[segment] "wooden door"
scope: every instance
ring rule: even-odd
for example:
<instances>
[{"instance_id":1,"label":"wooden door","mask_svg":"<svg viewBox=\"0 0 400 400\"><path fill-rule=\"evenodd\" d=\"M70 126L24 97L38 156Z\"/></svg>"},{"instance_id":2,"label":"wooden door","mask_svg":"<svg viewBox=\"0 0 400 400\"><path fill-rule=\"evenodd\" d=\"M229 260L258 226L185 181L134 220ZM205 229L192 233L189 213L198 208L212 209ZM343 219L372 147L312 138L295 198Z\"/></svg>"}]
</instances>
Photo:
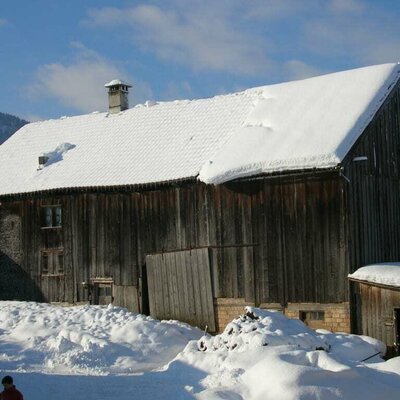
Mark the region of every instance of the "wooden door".
<instances>
[{"instance_id":1,"label":"wooden door","mask_svg":"<svg viewBox=\"0 0 400 400\"><path fill-rule=\"evenodd\" d=\"M208 332L215 332L215 322L212 287L208 248L185 251L180 251L146 256L146 264L148 287L150 315L158 319L176 319L204 329L208 327Z\"/></svg>"},{"instance_id":2,"label":"wooden door","mask_svg":"<svg viewBox=\"0 0 400 400\"><path fill-rule=\"evenodd\" d=\"M49 302L66 302L65 290L66 278L64 268L64 259L63 250L48 250L42 251L41 258L41 287L45 300Z\"/></svg>"}]
</instances>

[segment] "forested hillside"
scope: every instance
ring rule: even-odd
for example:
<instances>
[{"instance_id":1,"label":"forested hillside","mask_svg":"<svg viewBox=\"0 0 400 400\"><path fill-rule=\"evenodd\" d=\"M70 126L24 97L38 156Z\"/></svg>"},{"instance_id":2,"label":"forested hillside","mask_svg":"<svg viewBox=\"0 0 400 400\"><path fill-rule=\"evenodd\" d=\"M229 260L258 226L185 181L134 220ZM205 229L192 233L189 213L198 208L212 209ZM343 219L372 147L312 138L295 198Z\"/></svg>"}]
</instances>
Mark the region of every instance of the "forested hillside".
<instances>
[{"instance_id":1,"label":"forested hillside","mask_svg":"<svg viewBox=\"0 0 400 400\"><path fill-rule=\"evenodd\" d=\"M26 121L15 116L9 114L3 113L0 112L0 145L5 141L14 133L20 128L24 125L28 123L28 121Z\"/></svg>"}]
</instances>

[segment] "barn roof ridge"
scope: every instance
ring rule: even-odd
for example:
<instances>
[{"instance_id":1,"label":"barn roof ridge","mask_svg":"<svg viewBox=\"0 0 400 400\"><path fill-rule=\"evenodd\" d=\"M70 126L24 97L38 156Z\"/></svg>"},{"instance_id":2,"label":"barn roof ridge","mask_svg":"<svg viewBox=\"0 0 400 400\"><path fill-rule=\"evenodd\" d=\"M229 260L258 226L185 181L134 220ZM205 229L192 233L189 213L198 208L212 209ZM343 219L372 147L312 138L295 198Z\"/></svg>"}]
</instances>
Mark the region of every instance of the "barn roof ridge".
<instances>
[{"instance_id":1,"label":"barn roof ridge","mask_svg":"<svg viewBox=\"0 0 400 400\"><path fill-rule=\"evenodd\" d=\"M0 147L0 195L6 195L75 187L103 187L145 184L149 182L167 182L196 176L204 183L217 184L236 179L266 173L304 169L331 168L339 165L383 103L400 76L400 68L398 62L361 68L294 81L250 88L240 92L203 99L162 102L147 102L117 114L95 112L84 115L36 122L24 126ZM38 165L38 156L47 156L43 165Z\"/></svg>"}]
</instances>

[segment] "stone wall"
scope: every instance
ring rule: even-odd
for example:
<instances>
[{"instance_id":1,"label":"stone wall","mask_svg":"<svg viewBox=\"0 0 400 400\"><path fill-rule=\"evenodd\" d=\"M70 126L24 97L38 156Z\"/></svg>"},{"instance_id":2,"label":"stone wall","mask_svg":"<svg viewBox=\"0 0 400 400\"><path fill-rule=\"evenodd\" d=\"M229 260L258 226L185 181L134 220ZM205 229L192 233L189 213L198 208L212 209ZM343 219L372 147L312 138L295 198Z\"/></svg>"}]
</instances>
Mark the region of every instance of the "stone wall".
<instances>
[{"instance_id":1,"label":"stone wall","mask_svg":"<svg viewBox=\"0 0 400 400\"><path fill-rule=\"evenodd\" d=\"M18 214L11 209L6 208L0 204L0 300L24 299L24 288L21 282L24 282L25 275L20 266L22 259L21 230L21 220Z\"/></svg>"},{"instance_id":2,"label":"stone wall","mask_svg":"<svg viewBox=\"0 0 400 400\"><path fill-rule=\"evenodd\" d=\"M40 290L36 282L33 281L31 275L22 266L23 259L22 234L20 210L18 204L5 204L0 202L0 300L19 300L42 301L42 296Z\"/></svg>"},{"instance_id":3,"label":"stone wall","mask_svg":"<svg viewBox=\"0 0 400 400\"><path fill-rule=\"evenodd\" d=\"M6 256L12 260L17 264L20 264L22 260L21 227L21 219L19 215L11 210L4 207L0 205L0 251Z\"/></svg>"}]
</instances>

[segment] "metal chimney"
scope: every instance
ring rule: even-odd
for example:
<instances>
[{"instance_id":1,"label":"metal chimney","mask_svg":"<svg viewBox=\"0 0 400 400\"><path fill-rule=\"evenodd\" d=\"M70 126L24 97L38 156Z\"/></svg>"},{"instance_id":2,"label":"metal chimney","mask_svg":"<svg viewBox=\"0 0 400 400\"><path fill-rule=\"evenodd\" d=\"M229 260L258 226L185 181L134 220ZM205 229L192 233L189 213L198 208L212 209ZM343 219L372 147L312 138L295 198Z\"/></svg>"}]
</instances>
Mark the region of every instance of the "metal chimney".
<instances>
[{"instance_id":1,"label":"metal chimney","mask_svg":"<svg viewBox=\"0 0 400 400\"><path fill-rule=\"evenodd\" d=\"M115 79L110 82L104 85L108 89L109 109L109 113L118 113L125 110L129 108L128 92L131 85L118 79Z\"/></svg>"}]
</instances>

